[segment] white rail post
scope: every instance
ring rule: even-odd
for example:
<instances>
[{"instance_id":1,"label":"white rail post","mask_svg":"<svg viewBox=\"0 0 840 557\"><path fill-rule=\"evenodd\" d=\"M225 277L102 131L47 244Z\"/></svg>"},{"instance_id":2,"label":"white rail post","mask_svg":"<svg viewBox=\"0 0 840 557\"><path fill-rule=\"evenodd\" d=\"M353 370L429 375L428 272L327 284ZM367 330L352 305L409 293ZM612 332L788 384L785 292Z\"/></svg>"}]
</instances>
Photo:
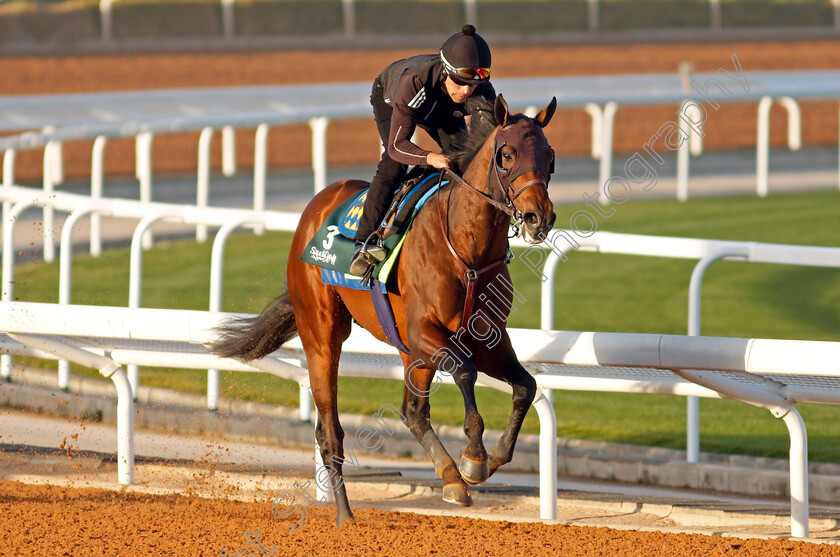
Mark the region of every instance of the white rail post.
<instances>
[{"instance_id":1,"label":"white rail post","mask_svg":"<svg viewBox=\"0 0 840 557\"><path fill-rule=\"evenodd\" d=\"M789 453L791 512L791 537L807 538L809 534L809 497L808 474L808 446L806 426L796 408L792 408L783 418L790 435L790 449Z\"/></svg>"},{"instance_id":2,"label":"white rail post","mask_svg":"<svg viewBox=\"0 0 840 557\"><path fill-rule=\"evenodd\" d=\"M352 38L356 35L355 9L354 0L342 0L343 15L344 23L344 33L346 38Z\"/></svg>"},{"instance_id":3,"label":"white rail post","mask_svg":"<svg viewBox=\"0 0 840 557\"><path fill-rule=\"evenodd\" d=\"M599 11L599 0L587 0L587 18L588 30L591 32L595 32L599 31L600 26Z\"/></svg>"},{"instance_id":4,"label":"white rail post","mask_svg":"<svg viewBox=\"0 0 840 557\"><path fill-rule=\"evenodd\" d=\"M312 414L313 400L310 388L299 383L299 421L303 423L308 423L312 421Z\"/></svg>"},{"instance_id":5,"label":"white rail post","mask_svg":"<svg viewBox=\"0 0 840 557\"><path fill-rule=\"evenodd\" d=\"M53 238L54 230L54 218L55 212L53 207L46 203L43 208L43 253L44 261L49 262L55 260L55 247ZM55 158L52 153L55 148L55 143L50 141L44 146L43 161L43 189L45 197L48 198L54 193L54 175L52 168Z\"/></svg>"},{"instance_id":6,"label":"white rail post","mask_svg":"<svg viewBox=\"0 0 840 557\"><path fill-rule=\"evenodd\" d=\"M615 113L616 113L618 106L616 102L609 102L604 106L601 156L599 170L599 188L603 187L611 177L613 152L613 137ZM608 203L608 198L605 196L599 196L603 203Z\"/></svg>"},{"instance_id":7,"label":"white rail post","mask_svg":"<svg viewBox=\"0 0 840 557\"><path fill-rule=\"evenodd\" d=\"M680 201L686 201L688 197L689 167L690 161L690 140L693 134L692 130L686 121L680 117L678 125L681 133L684 137L684 139L678 148L677 161L677 199ZM685 101L682 105L680 112L684 114L688 101Z\"/></svg>"},{"instance_id":8,"label":"white rail post","mask_svg":"<svg viewBox=\"0 0 840 557\"><path fill-rule=\"evenodd\" d=\"M110 43L113 39L112 22L112 6L113 0L100 0L99 4L101 35L102 40L106 43Z\"/></svg>"},{"instance_id":9,"label":"white rail post","mask_svg":"<svg viewBox=\"0 0 840 557\"><path fill-rule=\"evenodd\" d=\"M91 353L79 348L45 338L23 334L8 335L22 343L62 358L71 359L87 367L91 367L98 370L104 377L112 379L117 390L118 480L121 485L132 485L134 477L134 462L133 419L134 409L131 388L121 367L108 357Z\"/></svg>"},{"instance_id":10,"label":"white rail post","mask_svg":"<svg viewBox=\"0 0 840 557\"><path fill-rule=\"evenodd\" d=\"M757 194L761 197L766 197L769 190L769 158L770 112L773 102L772 97L764 96L759 103L758 112L757 143ZM787 111L788 115L788 147L793 151L798 151L801 147L801 113L799 105L792 97L786 96L777 100Z\"/></svg>"},{"instance_id":11,"label":"white rail post","mask_svg":"<svg viewBox=\"0 0 840 557\"><path fill-rule=\"evenodd\" d=\"M541 286L541 315L540 328L543 330L552 330L554 326L554 287L557 267L560 260L554 251L547 249L546 261L542 271L545 278Z\"/></svg>"},{"instance_id":12,"label":"white rail post","mask_svg":"<svg viewBox=\"0 0 840 557\"><path fill-rule=\"evenodd\" d=\"M553 520L557 519L557 456L556 433L556 417L553 406L544 392L534 401L533 406L537 411L540 423L539 444L539 471L540 493L540 519Z\"/></svg>"},{"instance_id":13,"label":"white rail post","mask_svg":"<svg viewBox=\"0 0 840 557\"><path fill-rule=\"evenodd\" d=\"M801 111L797 101L788 95L777 100L787 110L788 116L788 146L791 151L797 151L801 149Z\"/></svg>"},{"instance_id":14,"label":"white rail post","mask_svg":"<svg viewBox=\"0 0 840 557\"><path fill-rule=\"evenodd\" d=\"M63 184L65 175L64 173L63 154L63 143L55 141L51 150L52 161L51 161L50 167L52 174L52 180L54 185L59 185Z\"/></svg>"},{"instance_id":15,"label":"white rail post","mask_svg":"<svg viewBox=\"0 0 840 557\"><path fill-rule=\"evenodd\" d=\"M327 144L326 137L329 120L327 117L317 117L309 120L309 124L312 131L312 161L314 176L314 190L316 194L326 188L327 160Z\"/></svg>"},{"instance_id":16,"label":"white rail post","mask_svg":"<svg viewBox=\"0 0 840 557\"><path fill-rule=\"evenodd\" d=\"M2 179L4 188L10 188L14 183L14 173L15 149L9 149L4 152L3 160ZM3 354L0 358L0 381L4 381L9 380L11 373L12 361L10 356ZM8 201L4 201L2 206L3 228L5 229L6 220L10 219L12 203ZM3 237L7 245L3 250L4 258L7 250L11 253L13 253L14 246L8 244L14 241L8 237L4 231ZM3 300L6 300L4 287ZM6 268L4 264L4 276L6 273Z\"/></svg>"},{"instance_id":17,"label":"white rail post","mask_svg":"<svg viewBox=\"0 0 840 557\"><path fill-rule=\"evenodd\" d=\"M51 159L50 164L51 178L53 185L61 185L64 181L63 149L63 145L60 141L51 141L50 155ZM42 134L51 134L56 131L54 126L46 126L42 128Z\"/></svg>"},{"instance_id":18,"label":"white rail post","mask_svg":"<svg viewBox=\"0 0 840 557\"><path fill-rule=\"evenodd\" d=\"M478 25L478 15L477 0L464 0L465 12L465 21L472 24L477 27Z\"/></svg>"},{"instance_id":19,"label":"white rail post","mask_svg":"<svg viewBox=\"0 0 840 557\"><path fill-rule=\"evenodd\" d=\"M231 177L235 175L237 170L236 149L235 130L233 126L222 126L222 172L224 176Z\"/></svg>"},{"instance_id":20,"label":"white rail post","mask_svg":"<svg viewBox=\"0 0 840 557\"><path fill-rule=\"evenodd\" d=\"M227 241L232 233L238 228L254 220L251 218L243 218L223 225L214 238L211 255L211 269L209 303L209 312L222 312L222 299L224 271L224 252ZM208 369L207 394L207 406L209 410L218 410L219 404L220 373L219 369Z\"/></svg>"},{"instance_id":21,"label":"white rail post","mask_svg":"<svg viewBox=\"0 0 840 557\"><path fill-rule=\"evenodd\" d=\"M211 148L211 143L213 132L212 127L204 127L200 133L198 149L197 192L196 206L200 208L206 208L209 200L209 191ZM207 225L199 223L196 227L196 238L198 242L204 242L207 238Z\"/></svg>"},{"instance_id":22,"label":"white rail post","mask_svg":"<svg viewBox=\"0 0 840 557\"><path fill-rule=\"evenodd\" d=\"M225 40L233 40L235 32L234 21L234 0L221 0L221 5L223 28L223 33Z\"/></svg>"},{"instance_id":23,"label":"white rail post","mask_svg":"<svg viewBox=\"0 0 840 557\"><path fill-rule=\"evenodd\" d=\"M702 285L706 270L715 262L727 257L741 257L745 259L749 256L748 248L741 247L722 250L708 254L696 264L691 276L689 288L688 325L687 336L701 336L701 317ZM700 439L699 426L700 420L699 397L687 396L687 405L686 448L686 461L694 463L699 462L699 451Z\"/></svg>"},{"instance_id":24,"label":"white rail post","mask_svg":"<svg viewBox=\"0 0 840 557\"><path fill-rule=\"evenodd\" d=\"M151 202L152 198L152 148L153 134L150 132L141 132L136 137L135 148L136 146L136 177L138 178L140 187L140 201L145 202ZM146 235L143 239L143 249L151 249L153 245L153 237L150 231Z\"/></svg>"},{"instance_id":25,"label":"white rail post","mask_svg":"<svg viewBox=\"0 0 840 557\"><path fill-rule=\"evenodd\" d=\"M16 153L15 149L9 149L4 152L3 158L2 179L3 187L7 187L10 188L14 183L15 178L14 173L15 157ZM4 219L8 217L12 202L4 201L2 207L2 214Z\"/></svg>"},{"instance_id":26,"label":"white rail post","mask_svg":"<svg viewBox=\"0 0 840 557\"><path fill-rule=\"evenodd\" d=\"M144 241L148 234L149 228L156 222L167 217L161 215L151 215L142 219L136 227L132 237L130 249L130 267L128 308L137 308L141 307L142 291L142 277ZM126 367L129 382L135 398L139 387L139 366L131 364Z\"/></svg>"},{"instance_id":27,"label":"white rail post","mask_svg":"<svg viewBox=\"0 0 840 557\"><path fill-rule=\"evenodd\" d=\"M34 205L30 202L20 202L10 208L4 216L2 224L2 275L0 275L0 298L4 301L10 301L14 300L15 250L14 244L15 232L15 225L20 215ZM11 355L0 355L0 379L7 381L11 378L12 362Z\"/></svg>"},{"instance_id":28,"label":"white rail post","mask_svg":"<svg viewBox=\"0 0 840 557\"><path fill-rule=\"evenodd\" d=\"M80 219L88 215L92 216L96 213L92 208L74 210L67 218L62 229L60 242L59 265L60 270L59 283L59 304L66 305L71 304L72 290L72 261L73 249L72 236L74 228ZM58 363L58 388L64 391L69 390L70 370L70 361L62 359Z\"/></svg>"},{"instance_id":29,"label":"white rail post","mask_svg":"<svg viewBox=\"0 0 840 557\"><path fill-rule=\"evenodd\" d=\"M840 29L840 0L832 0L833 9L834 15L834 26L836 29Z\"/></svg>"},{"instance_id":30,"label":"white rail post","mask_svg":"<svg viewBox=\"0 0 840 557\"><path fill-rule=\"evenodd\" d=\"M254 169L254 188L253 209L256 211L264 211L266 206L267 170L267 144L269 129L268 124L263 123L256 128L255 138ZM263 234L265 230L264 226L259 226L255 228L255 233L259 235Z\"/></svg>"},{"instance_id":31,"label":"white rail post","mask_svg":"<svg viewBox=\"0 0 840 557\"><path fill-rule=\"evenodd\" d=\"M98 136L94 141L92 150L91 175L91 197L95 199L100 199L103 193L104 179L104 151L107 141L106 136ZM90 228L90 252L92 256L99 256L102 250L101 227L101 215L94 213L91 215Z\"/></svg>"},{"instance_id":32,"label":"white rail post","mask_svg":"<svg viewBox=\"0 0 840 557\"><path fill-rule=\"evenodd\" d=\"M756 160L756 192L759 197L766 197L768 193L769 151L769 123L770 109L774 100L769 96L763 96L759 103L758 110Z\"/></svg>"},{"instance_id":33,"label":"white rail post","mask_svg":"<svg viewBox=\"0 0 840 557\"><path fill-rule=\"evenodd\" d=\"M710 0L710 25L713 30L718 31L722 29L721 5L720 0Z\"/></svg>"},{"instance_id":34,"label":"white rail post","mask_svg":"<svg viewBox=\"0 0 840 557\"><path fill-rule=\"evenodd\" d=\"M595 103L586 103L584 110L591 116L591 156L595 161L601 158L603 138L603 111L599 105Z\"/></svg>"}]
</instances>

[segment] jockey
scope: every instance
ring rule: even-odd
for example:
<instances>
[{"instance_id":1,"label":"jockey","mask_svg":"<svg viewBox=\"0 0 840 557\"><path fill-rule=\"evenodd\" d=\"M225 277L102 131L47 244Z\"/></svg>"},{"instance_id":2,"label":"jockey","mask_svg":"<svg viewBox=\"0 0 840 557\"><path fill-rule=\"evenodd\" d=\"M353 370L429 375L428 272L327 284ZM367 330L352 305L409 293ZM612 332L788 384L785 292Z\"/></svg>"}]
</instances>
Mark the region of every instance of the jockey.
<instances>
[{"instance_id":1,"label":"jockey","mask_svg":"<svg viewBox=\"0 0 840 557\"><path fill-rule=\"evenodd\" d=\"M374 80L371 99L376 124L385 149L369 189L355 238L356 246L349 271L355 275L362 276L371 265L384 260L386 252L376 232L407 170L408 165L426 165L438 169L451 168L452 163L446 155L424 150L411 141L416 127L420 127L430 135L442 149L446 150L465 129L466 101L472 96L480 96L492 103L495 99L495 92L490 82L491 52L485 40L475 32L475 27L467 23L461 31L446 40L437 54L418 55L392 63Z\"/></svg>"}]
</instances>

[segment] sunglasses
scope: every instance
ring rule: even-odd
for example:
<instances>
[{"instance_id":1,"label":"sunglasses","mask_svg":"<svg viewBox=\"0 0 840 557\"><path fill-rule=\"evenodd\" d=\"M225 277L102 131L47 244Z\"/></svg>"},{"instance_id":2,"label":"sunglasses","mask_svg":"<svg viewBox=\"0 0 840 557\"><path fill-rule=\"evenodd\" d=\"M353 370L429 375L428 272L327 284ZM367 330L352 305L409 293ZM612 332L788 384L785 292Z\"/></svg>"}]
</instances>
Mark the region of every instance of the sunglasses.
<instances>
[{"instance_id":1,"label":"sunglasses","mask_svg":"<svg viewBox=\"0 0 840 557\"><path fill-rule=\"evenodd\" d=\"M469 67L457 68L451 65L441 51L440 56L443 63L446 74L450 77L457 83L464 85L469 85L476 81L483 81L489 79L491 68L471 68Z\"/></svg>"},{"instance_id":2,"label":"sunglasses","mask_svg":"<svg viewBox=\"0 0 840 557\"><path fill-rule=\"evenodd\" d=\"M479 80L485 80L489 78L491 70L490 68L453 68L448 75L454 79L466 82L465 84L471 84L468 82Z\"/></svg>"}]
</instances>

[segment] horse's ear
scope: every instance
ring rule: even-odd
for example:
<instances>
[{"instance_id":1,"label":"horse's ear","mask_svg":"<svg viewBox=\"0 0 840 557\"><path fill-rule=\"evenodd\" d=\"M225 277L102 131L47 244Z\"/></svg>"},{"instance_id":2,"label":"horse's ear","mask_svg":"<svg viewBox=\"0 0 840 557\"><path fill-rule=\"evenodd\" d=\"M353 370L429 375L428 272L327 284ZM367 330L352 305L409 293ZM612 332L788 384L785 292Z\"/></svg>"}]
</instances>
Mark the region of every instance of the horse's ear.
<instances>
[{"instance_id":1,"label":"horse's ear","mask_svg":"<svg viewBox=\"0 0 840 557\"><path fill-rule=\"evenodd\" d=\"M545 127L551 119L556 109L557 104L556 97L553 97L548 106L538 113L534 119L535 123L541 127Z\"/></svg>"},{"instance_id":2,"label":"horse's ear","mask_svg":"<svg viewBox=\"0 0 840 557\"><path fill-rule=\"evenodd\" d=\"M495 119L499 126L504 127L507 123L509 112L508 106L502 95L503 94L498 94L495 101L494 112Z\"/></svg>"}]
</instances>

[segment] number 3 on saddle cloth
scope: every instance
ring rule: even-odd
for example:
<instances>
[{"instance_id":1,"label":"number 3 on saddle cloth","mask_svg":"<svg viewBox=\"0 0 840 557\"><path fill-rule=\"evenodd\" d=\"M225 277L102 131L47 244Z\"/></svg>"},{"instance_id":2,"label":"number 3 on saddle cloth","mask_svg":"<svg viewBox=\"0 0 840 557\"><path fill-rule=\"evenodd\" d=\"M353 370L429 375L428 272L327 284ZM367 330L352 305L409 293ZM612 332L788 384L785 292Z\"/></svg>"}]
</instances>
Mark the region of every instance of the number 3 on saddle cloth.
<instances>
[{"instance_id":1,"label":"number 3 on saddle cloth","mask_svg":"<svg viewBox=\"0 0 840 557\"><path fill-rule=\"evenodd\" d=\"M382 224L384 245L389 255L374 268L369 281L348 273L355 245L354 239L368 190L363 190L340 205L328 216L318 231L307 245L301 257L302 261L321 267L322 281L327 284L362 290L370 289L375 310L384 331L392 345L408 355L409 351L403 344L397 331L394 316L387 294L388 280L396 266L402 245L416 214L431 195L448 182L442 181L440 173L427 171L417 177L409 178L398 191Z\"/></svg>"}]
</instances>

